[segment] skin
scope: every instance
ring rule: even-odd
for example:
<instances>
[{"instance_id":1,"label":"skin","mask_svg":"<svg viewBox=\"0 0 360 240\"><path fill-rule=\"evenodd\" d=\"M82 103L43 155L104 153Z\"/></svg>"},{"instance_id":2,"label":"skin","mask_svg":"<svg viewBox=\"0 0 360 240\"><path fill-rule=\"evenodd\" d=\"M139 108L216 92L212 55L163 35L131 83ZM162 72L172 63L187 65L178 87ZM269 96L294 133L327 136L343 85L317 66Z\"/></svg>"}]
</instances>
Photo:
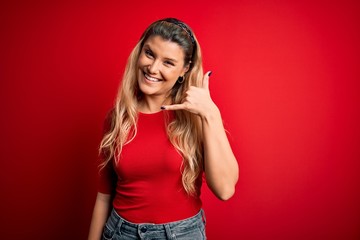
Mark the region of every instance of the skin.
<instances>
[{"instance_id":1,"label":"skin","mask_svg":"<svg viewBox=\"0 0 360 240\"><path fill-rule=\"evenodd\" d=\"M189 69L189 64L184 63L184 52L180 46L173 42L164 40L158 36L152 36L145 43L138 60L138 82L140 90L143 92L143 100L139 104L139 111L145 113L152 113L160 111L161 107L165 110L185 110L197 115L200 117L202 125L204 144L204 159L206 180L209 187L216 196L222 200L226 200L233 196L235 189L235 185L238 179L238 165L227 138L219 110L211 98L209 88L209 76L210 72L206 73L203 79L203 83L201 87L189 87L184 103L170 105L169 93L176 82L179 76L183 76ZM97 240L101 239L102 230L111 209L111 195L99 193L96 199L88 240Z\"/></svg>"},{"instance_id":2,"label":"skin","mask_svg":"<svg viewBox=\"0 0 360 240\"><path fill-rule=\"evenodd\" d=\"M108 194L98 193L96 199L92 217L89 233L88 238L88 240L100 240L102 234L103 228L106 222L110 212L111 208L111 195Z\"/></svg>"},{"instance_id":3,"label":"skin","mask_svg":"<svg viewBox=\"0 0 360 240\"><path fill-rule=\"evenodd\" d=\"M200 116L202 125L204 144L204 155L205 175L207 184L213 193L221 200L227 200L232 197L235 191L235 185L238 179L238 165L228 140L226 134L222 121L221 115L219 110L211 98L209 88L209 74L212 72L208 72L203 79L203 83L201 87L190 87L186 94L187 94L185 100L182 104L166 105L162 107L166 110L185 110Z\"/></svg>"},{"instance_id":4,"label":"skin","mask_svg":"<svg viewBox=\"0 0 360 240\"><path fill-rule=\"evenodd\" d=\"M161 106L165 103L169 103L169 95L171 90L179 77L184 75L189 69L189 64L185 64L184 59L184 52L178 44L170 41L164 40L159 36L151 37L145 42L140 54L138 61L139 70L138 75L138 81L139 87L143 94L144 98L140 104L139 111L148 113L157 112L159 111Z\"/></svg>"}]
</instances>

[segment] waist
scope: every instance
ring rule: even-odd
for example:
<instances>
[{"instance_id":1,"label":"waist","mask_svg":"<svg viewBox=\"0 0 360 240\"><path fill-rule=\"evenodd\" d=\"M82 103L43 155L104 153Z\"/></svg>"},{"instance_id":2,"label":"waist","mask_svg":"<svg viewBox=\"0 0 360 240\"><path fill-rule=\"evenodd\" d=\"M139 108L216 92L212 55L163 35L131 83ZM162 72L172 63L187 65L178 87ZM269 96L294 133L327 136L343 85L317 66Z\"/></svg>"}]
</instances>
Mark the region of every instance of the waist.
<instances>
[{"instance_id":1,"label":"waist","mask_svg":"<svg viewBox=\"0 0 360 240\"><path fill-rule=\"evenodd\" d=\"M127 220L122 217L113 209L107 223L110 229L118 229L123 232L130 234L149 234L154 233L159 234L163 233L164 234L175 234L183 233L185 229L187 231L191 231L191 229L203 229L206 223L205 213L201 208L198 213L191 217L177 221L164 223L160 224L146 223L134 223Z\"/></svg>"},{"instance_id":2,"label":"waist","mask_svg":"<svg viewBox=\"0 0 360 240\"><path fill-rule=\"evenodd\" d=\"M156 203L153 201L133 201L132 203L130 199L125 200L124 198L115 198L113 202L113 207L117 214L122 217L126 220L133 223L148 223L159 224L163 223L174 222L184 219L186 219L197 214L202 207L202 203L200 198L188 197L188 199L172 199L171 200L169 196L168 199Z\"/></svg>"},{"instance_id":3,"label":"waist","mask_svg":"<svg viewBox=\"0 0 360 240\"><path fill-rule=\"evenodd\" d=\"M198 213L202 207L202 203L199 194L194 196L188 195L182 187L176 188L175 189L164 186L160 188L150 188L132 189L130 190L123 186L118 188L113 202L113 207L119 215L128 221L135 223L139 223L148 222L157 224L176 221L188 218Z\"/></svg>"}]
</instances>

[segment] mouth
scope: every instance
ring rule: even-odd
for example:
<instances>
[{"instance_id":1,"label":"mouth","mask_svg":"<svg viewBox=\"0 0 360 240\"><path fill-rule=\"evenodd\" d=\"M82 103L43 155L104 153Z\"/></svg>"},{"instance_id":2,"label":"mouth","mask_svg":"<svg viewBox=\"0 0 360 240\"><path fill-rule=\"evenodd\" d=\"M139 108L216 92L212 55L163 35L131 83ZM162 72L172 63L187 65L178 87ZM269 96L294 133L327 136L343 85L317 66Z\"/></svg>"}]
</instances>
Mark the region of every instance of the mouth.
<instances>
[{"instance_id":1,"label":"mouth","mask_svg":"<svg viewBox=\"0 0 360 240\"><path fill-rule=\"evenodd\" d=\"M150 76L144 72L143 73L144 75L146 80L150 81L151 82L160 82L163 80L156 78Z\"/></svg>"}]
</instances>

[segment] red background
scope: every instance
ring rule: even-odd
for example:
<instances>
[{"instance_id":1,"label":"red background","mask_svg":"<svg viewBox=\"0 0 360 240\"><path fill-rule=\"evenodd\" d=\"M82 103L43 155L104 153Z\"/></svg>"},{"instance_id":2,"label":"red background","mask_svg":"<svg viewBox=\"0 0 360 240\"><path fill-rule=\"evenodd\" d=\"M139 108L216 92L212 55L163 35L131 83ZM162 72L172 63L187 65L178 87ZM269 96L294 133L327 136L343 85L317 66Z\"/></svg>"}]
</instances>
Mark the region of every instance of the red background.
<instances>
[{"instance_id":1,"label":"red background","mask_svg":"<svg viewBox=\"0 0 360 240\"><path fill-rule=\"evenodd\" d=\"M182 19L194 29L203 49L205 70L213 70L210 87L213 98L221 109L225 124L231 135L231 142L240 165L240 175L236 195L227 202L218 201L204 186L203 199L208 221L207 233L209 240L226 239L360 239L360 167L359 58L360 48L359 1L312 1L295 3L291 1L236 1L224 0L220 3L205 1L91 1L78 3L43 1L1 3L0 23L1 27L0 104L1 108L0 137L1 174L0 239L86 239L96 192L95 181L97 148L100 140L103 118L113 103L128 54L147 25L157 19L170 16Z\"/></svg>"}]
</instances>

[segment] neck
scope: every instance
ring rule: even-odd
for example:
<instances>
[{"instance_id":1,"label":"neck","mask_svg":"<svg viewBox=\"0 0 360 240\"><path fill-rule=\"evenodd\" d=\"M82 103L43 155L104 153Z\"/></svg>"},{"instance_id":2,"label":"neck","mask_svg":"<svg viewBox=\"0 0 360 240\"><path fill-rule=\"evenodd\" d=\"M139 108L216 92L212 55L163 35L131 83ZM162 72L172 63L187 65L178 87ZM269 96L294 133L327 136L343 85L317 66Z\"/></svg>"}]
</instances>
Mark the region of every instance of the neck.
<instances>
[{"instance_id":1,"label":"neck","mask_svg":"<svg viewBox=\"0 0 360 240\"><path fill-rule=\"evenodd\" d=\"M140 103L139 102L138 110L139 112L148 113L153 113L161 111L161 106L163 105L170 104L170 100L169 98L165 98L165 100L163 96L160 97L159 95L158 97L154 96L144 96L144 97Z\"/></svg>"}]
</instances>

